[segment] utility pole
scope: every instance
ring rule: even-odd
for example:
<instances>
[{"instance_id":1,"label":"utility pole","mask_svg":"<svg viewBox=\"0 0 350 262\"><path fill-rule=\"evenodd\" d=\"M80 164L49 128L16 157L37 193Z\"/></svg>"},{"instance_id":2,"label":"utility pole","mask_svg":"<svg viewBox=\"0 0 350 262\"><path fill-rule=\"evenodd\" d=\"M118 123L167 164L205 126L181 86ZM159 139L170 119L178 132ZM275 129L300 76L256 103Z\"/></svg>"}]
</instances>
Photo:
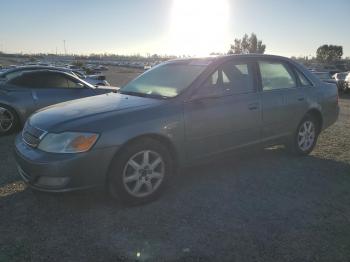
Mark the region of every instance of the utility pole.
<instances>
[{"instance_id":1,"label":"utility pole","mask_svg":"<svg viewBox=\"0 0 350 262\"><path fill-rule=\"evenodd\" d=\"M63 40L64 49L64 53L66 57L67 55L66 44L66 40Z\"/></svg>"}]
</instances>

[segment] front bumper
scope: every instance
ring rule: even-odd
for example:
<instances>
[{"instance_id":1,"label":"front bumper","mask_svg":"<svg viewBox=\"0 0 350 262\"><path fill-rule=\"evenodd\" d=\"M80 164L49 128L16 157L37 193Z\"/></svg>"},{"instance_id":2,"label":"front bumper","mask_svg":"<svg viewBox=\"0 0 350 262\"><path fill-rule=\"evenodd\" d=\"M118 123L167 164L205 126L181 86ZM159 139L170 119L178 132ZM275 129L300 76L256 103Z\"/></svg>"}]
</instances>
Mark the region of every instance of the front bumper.
<instances>
[{"instance_id":1,"label":"front bumper","mask_svg":"<svg viewBox=\"0 0 350 262\"><path fill-rule=\"evenodd\" d=\"M88 188L100 185L105 182L107 172L111 161L117 149L116 147L111 147L100 149L93 149L85 153L71 154L57 154L49 153L27 146L22 140L21 135L18 135L15 141L15 157L18 171L23 180L30 186L35 189L43 191L56 192L62 192Z\"/></svg>"}]
</instances>

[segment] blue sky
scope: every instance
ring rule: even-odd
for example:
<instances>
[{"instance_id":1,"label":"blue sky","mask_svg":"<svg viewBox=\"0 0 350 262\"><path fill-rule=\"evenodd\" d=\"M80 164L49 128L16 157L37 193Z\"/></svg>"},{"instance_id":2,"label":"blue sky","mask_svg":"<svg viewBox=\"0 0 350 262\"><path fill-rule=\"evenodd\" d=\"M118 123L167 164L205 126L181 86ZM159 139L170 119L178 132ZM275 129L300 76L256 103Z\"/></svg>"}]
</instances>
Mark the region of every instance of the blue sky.
<instances>
[{"instance_id":1,"label":"blue sky","mask_svg":"<svg viewBox=\"0 0 350 262\"><path fill-rule=\"evenodd\" d=\"M323 44L331 44L344 45L344 56L350 56L350 35L347 29L350 23L350 0L334 0L330 1L316 0L210 0L191 0L181 1L181 10L185 8L191 13L190 17L183 13L174 15L174 2L179 0L70 0L0 0L1 11L0 22L0 49L7 52L55 52L56 47L59 53L63 53L63 40L66 40L67 52L85 54L92 53L145 54L149 53L168 54L175 54L179 55L182 51L189 55L195 54L198 50L194 46L202 47L202 54L210 50L217 52L226 52L236 36L240 37L245 33L255 32L267 46L267 53L287 56L314 55L317 47ZM201 9L200 4L206 1L211 8ZM225 31L225 36L217 34L215 27ZM220 18L221 11L228 15L226 20ZM212 17L209 10L216 10L218 15ZM182 24L176 27L176 35L173 31L176 23ZM178 32L182 30L187 30L186 35ZM196 36L199 27L201 36ZM190 48L177 48L186 45ZM220 44L214 44L216 38ZM193 1L195 4L185 4ZM186 24L181 23L185 18Z\"/></svg>"}]
</instances>

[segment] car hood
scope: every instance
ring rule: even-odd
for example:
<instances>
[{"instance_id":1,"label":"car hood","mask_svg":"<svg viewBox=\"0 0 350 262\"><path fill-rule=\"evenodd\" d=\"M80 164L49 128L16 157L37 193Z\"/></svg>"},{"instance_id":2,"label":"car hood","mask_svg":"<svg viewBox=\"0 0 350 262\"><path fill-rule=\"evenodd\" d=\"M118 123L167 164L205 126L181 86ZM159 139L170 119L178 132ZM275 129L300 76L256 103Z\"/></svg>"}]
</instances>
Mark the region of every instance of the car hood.
<instances>
[{"instance_id":1,"label":"car hood","mask_svg":"<svg viewBox=\"0 0 350 262\"><path fill-rule=\"evenodd\" d=\"M122 111L139 110L147 107L159 105L163 101L158 99L133 96L116 93L109 93L101 95L79 99L66 102L47 107L38 111L31 116L28 121L33 126L48 131L57 127L72 123L76 124L79 122L91 122L102 119L104 115L109 115L122 112Z\"/></svg>"},{"instance_id":2,"label":"car hood","mask_svg":"<svg viewBox=\"0 0 350 262\"><path fill-rule=\"evenodd\" d=\"M99 90L107 90L112 92L116 92L121 89L119 88L121 87L107 86L98 86L100 85L96 86L96 90L98 91Z\"/></svg>"}]
</instances>

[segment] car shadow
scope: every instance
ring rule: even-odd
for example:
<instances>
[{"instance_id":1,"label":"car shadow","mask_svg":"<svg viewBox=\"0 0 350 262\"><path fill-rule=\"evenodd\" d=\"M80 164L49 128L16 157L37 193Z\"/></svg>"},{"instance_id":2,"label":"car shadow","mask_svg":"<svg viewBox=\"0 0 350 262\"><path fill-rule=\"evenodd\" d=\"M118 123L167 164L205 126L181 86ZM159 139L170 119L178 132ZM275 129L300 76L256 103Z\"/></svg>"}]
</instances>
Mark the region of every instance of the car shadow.
<instances>
[{"instance_id":1,"label":"car shadow","mask_svg":"<svg viewBox=\"0 0 350 262\"><path fill-rule=\"evenodd\" d=\"M350 184L350 165L346 163L321 158L312 155L304 157L293 156L286 150L282 147L275 147L230 153L225 155L200 162L193 166L180 169L171 179L170 184L160 198L154 202L160 204L164 202L171 201L177 202L182 198L184 202L189 195L199 193L191 200L203 197L203 193L215 196L215 192L220 193L220 187L234 186L232 190L245 190L239 187L239 183L247 187L256 188L259 193L259 183L266 184L264 181L279 182L287 181L287 183L307 183L314 179L320 178L332 180L337 175L337 180L342 179ZM58 207L65 208L73 208L77 211L96 207L101 208L125 209L130 207L124 205L110 198L103 185L95 188L78 191L62 193L49 193L32 190L28 188L23 190L22 194L29 195L37 203L48 208L52 205L57 209ZM21 196L10 195L9 197L0 197L0 201L8 201ZM19 176L9 181L9 184L18 182ZM280 186L276 183L276 187Z\"/></svg>"},{"instance_id":2,"label":"car shadow","mask_svg":"<svg viewBox=\"0 0 350 262\"><path fill-rule=\"evenodd\" d=\"M89 260L89 256L105 260L120 258L131 260L139 249L151 260L161 261L171 257L174 261L188 256L190 251L195 255L201 254L207 260L223 259L234 252L242 257L244 261L256 261L257 256L266 261L275 261L276 252L287 252L286 257L291 255L301 261L303 257L319 253L323 246L327 246L335 241L343 243L342 236L350 221L350 212L348 206L350 199L350 165L313 155L305 157L293 157L282 148L277 147L267 149L229 154L219 159L213 159L199 165L179 170L178 175L172 179L166 191L158 200L142 206L126 207L110 199L102 188L76 192L57 194L41 193L27 189L0 198L0 215L2 238L9 240L2 245L13 254L13 247L19 247L25 255L36 254L36 258L69 257L78 260ZM332 253L327 253L327 259L343 251L338 248ZM286 241L288 249L278 241ZM339 232L334 234L329 237L329 232ZM210 239L218 240L211 243Z\"/></svg>"}]
</instances>

